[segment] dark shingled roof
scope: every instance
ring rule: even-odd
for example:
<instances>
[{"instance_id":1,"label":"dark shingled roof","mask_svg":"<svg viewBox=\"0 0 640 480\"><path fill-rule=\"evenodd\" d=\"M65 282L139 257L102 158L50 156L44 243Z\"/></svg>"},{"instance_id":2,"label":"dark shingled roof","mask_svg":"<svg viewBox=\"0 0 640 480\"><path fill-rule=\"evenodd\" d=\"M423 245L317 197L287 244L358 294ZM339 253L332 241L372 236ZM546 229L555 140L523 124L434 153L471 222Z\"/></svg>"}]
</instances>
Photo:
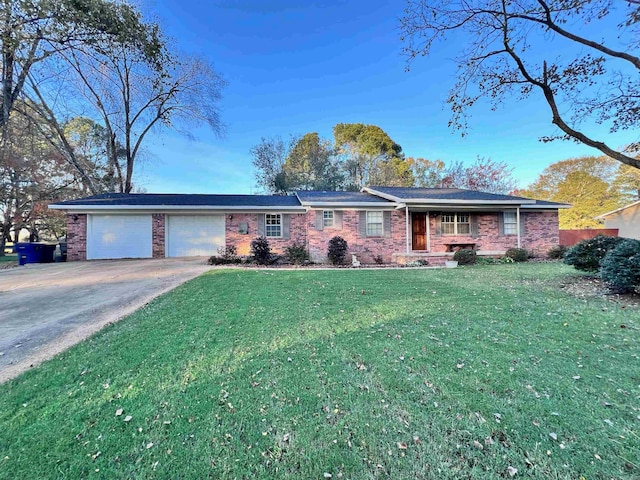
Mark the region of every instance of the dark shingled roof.
<instances>
[{"instance_id":1,"label":"dark shingled roof","mask_svg":"<svg viewBox=\"0 0 640 480\"><path fill-rule=\"evenodd\" d=\"M397 197L403 200L420 199L445 200L493 201L505 201L532 200L526 198L507 195L497 194L453 188L422 188L400 187L389 187L374 186L368 187L370 190Z\"/></svg>"},{"instance_id":2,"label":"dark shingled roof","mask_svg":"<svg viewBox=\"0 0 640 480\"><path fill-rule=\"evenodd\" d=\"M377 203L391 203L387 200L382 198L368 193L358 192L332 191L297 191L296 194L303 203L309 202L328 203L362 203L366 202Z\"/></svg>"},{"instance_id":3,"label":"dark shingled roof","mask_svg":"<svg viewBox=\"0 0 640 480\"><path fill-rule=\"evenodd\" d=\"M242 207L300 207L300 201L294 196L260 195L226 195L204 194L132 194L110 193L56 203L53 205L69 206L163 206Z\"/></svg>"}]
</instances>

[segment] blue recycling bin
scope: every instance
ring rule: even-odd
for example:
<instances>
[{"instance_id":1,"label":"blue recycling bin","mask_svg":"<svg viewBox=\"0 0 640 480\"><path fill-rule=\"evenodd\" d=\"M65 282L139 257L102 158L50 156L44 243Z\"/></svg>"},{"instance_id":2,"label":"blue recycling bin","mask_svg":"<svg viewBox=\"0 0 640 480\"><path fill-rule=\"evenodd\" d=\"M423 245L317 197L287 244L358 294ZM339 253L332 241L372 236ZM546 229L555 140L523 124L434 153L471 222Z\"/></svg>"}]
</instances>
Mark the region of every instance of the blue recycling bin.
<instances>
[{"instance_id":1,"label":"blue recycling bin","mask_svg":"<svg viewBox=\"0 0 640 480\"><path fill-rule=\"evenodd\" d=\"M55 248L55 245L32 242L24 242L15 244L15 250L18 255L18 261L19 265L23 265L31 263L49 263L53 262L53 256Z\"/></svg>"}]
</instances>

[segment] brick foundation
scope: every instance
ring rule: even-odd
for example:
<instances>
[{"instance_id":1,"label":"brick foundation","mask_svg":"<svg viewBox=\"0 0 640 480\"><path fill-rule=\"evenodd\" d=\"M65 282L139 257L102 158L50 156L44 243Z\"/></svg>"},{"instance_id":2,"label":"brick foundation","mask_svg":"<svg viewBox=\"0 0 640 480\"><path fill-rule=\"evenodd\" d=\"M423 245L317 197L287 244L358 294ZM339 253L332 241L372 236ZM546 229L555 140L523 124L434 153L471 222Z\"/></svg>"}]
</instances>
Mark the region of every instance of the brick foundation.
<instances>
[{"instance_id":1,"label":"brick foundation","mask_svg":"<svg viewBox=\"0 0 640 480\"><path fill-rule=\"evenodd\" d=\"M87 214L66 214L67 238L67 260L70 261L86 260L87 228Z\"/></svg>"}]
</instances>

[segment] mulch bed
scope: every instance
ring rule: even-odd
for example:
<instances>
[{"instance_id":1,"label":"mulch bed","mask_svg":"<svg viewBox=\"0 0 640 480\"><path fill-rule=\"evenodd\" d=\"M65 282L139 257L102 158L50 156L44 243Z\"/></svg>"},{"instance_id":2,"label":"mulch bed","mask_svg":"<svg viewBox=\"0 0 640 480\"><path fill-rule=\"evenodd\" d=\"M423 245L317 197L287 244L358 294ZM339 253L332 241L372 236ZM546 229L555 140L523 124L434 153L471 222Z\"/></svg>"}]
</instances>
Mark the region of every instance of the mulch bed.
<instances>
[{"instance_id":1,"label":"mulch bed","mask_svg":"<svg viewBox=\"0 0 640 480\"><path fill-rule=\"evenodd\" d=\"M601 279L596 276L588 275L575 275L568 278L558 286L574 296L581 298L590 298L597 297L604 298L608 300L628 306L640 306L640 293L618 294L612 293Z\"/></svg>"}]
</instances>

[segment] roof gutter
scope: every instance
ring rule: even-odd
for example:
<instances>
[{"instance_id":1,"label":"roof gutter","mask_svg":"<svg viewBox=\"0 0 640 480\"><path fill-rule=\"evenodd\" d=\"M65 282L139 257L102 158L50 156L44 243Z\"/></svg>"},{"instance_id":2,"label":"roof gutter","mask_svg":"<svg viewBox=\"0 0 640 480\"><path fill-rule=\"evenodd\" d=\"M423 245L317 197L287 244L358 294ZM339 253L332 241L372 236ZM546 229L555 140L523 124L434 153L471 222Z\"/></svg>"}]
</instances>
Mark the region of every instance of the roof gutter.
<instances>
[{"instance_id":1,"label":"roof gutter","mask_svg":"<svg viewBox=\"0 0 640 480\"><path fill-rule=\"evenodd\" d=\"M306 209L300 206L257 206L253 205L243 206L218 206L196 205L85 205L76 205L50 204L47 208L55 210L82 211L124 211L122 210L133 211L149 210L156 211L182 211L186 210L215 211L223 212L230 211L273 211L280 212L287 211L304 213Z\"/></svg>"}]
</instances>

